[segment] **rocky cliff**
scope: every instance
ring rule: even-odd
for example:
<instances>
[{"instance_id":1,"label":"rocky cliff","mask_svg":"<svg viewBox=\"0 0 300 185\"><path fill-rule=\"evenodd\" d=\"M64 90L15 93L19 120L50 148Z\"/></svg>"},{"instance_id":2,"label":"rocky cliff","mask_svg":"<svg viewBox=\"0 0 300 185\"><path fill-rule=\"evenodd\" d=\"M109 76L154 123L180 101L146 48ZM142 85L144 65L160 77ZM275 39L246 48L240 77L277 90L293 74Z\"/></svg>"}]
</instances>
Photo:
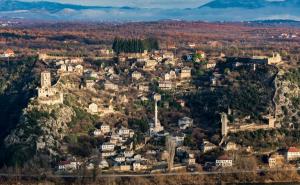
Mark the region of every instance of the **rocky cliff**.
<instances>
[{"instance_id":1,"label":"rocky cliff","mask_svg":"<svg viewBox=\"0 0 300 185\"><path fill-rule=\"evenodd\" d=\"M276 95L274 99L276 104L276 116L277 122L281 124L279 125L285 128L299 128L300 114L299 106L300 100L300 73L299 69L297 69L287 72L281 71L279 72L276 80L276 84L277 90Z\"/></svg>"}]
</instances>

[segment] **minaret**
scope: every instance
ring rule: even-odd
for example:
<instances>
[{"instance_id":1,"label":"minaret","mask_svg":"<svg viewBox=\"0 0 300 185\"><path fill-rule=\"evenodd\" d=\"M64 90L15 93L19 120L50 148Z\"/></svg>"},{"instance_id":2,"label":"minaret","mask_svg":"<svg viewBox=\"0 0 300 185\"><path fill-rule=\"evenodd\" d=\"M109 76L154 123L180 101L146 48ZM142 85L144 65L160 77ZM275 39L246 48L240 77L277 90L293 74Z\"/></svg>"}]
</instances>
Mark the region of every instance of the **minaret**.
<instances>
[{"instance_id":1,"label":"minaret","mask_svg":"<svg viewBox=\"0 0 300 185\"><path fill-rule=\"evenodd\" d=\"M226 113L222 113L221 116L221 120L222 126L221 130L222 132L222 136L227 136L228 132L228 121L227 114Z\"/></svg>"},{"instance_id":2,"label":"minaret","mask_svg":"<svg viewBox=\"0 0 300 185\"><path fill-rule=\"evenodd\" d=\"M154 123L152 121L150 124L150 135L152 136L164 130L164 129L163 125L162 127L158 118L158 107L157 102L161 100L161 95L159 94L155 94L153 97L153 98L155 102L155 108Z\"/></svg>"},{"instance_id":3,"label":"minaret","mask_svg":"<svg viewBox=\"0 0 300 185\"><path fill-rule=\"evenodd\" d=\"M161 127L160 126L158 119L158 106L157 105L158 101L162 100L161 99L161 95L159 94L155 94L153 98L154 98L155 104L155 110L154 125L155 128Z\"/></svg>"}]
</instances>

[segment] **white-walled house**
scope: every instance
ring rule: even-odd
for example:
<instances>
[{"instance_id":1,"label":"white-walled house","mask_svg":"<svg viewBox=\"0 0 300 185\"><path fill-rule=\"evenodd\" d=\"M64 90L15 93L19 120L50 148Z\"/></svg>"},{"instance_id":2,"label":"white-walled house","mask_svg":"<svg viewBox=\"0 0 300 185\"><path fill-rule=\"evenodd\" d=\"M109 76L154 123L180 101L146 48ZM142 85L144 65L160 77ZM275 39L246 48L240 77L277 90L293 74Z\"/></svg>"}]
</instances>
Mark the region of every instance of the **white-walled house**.
<instances>
[{"instance_id":1,"label":"white-walled house","mask_svg":"<svg viewBox=\"0 0 300 185\"><path fill-rule=\"evenodd\" d=\"M165 59L169 59L173 60L174 58L174 53L172 52L164 52L162 56L164 60Z\"/></svg>"},{"instance_id":2,"label":"white-walled house","mask_svg":"<svg viewBox=\"0 0 300 185\"><path fill-rule=\"evenodd\" d=\"M133 137L134 133L134 131L130 129L123 127L121 127L118 131L118 135L122 137Z\"/></svg>"},{"instance_id":3,"label":"white-walled house","mask_svg":"<svg viewBox=\"0 0 300 185\"><path fill-rule=\"evenodd\" d=\"M193 119L192 119L188 117L184 117L178 120L178 125L180 129L184 130L188 128L193 126Z\"/></svg>"},{"instance_id":4,"label":"white-walled house","mask_svg":"<svg viewBox=\"0 0 300 185\"><path fill-rule=\"evenodd\" d=\"M106 81L104 85L105 90L111 90L115 91L119 90L119 89L118 85L113 83L109 81Z\"/></svg>"},{"instance_id":5,"label":"white-walled house","mask_svg":"<svg viewBox=\"0 0 300 185\"><path fill-rule=\"evenodd\" d=\"M110 126L106 124L102 124L100 127L101 132L104 134L111 132L110 131Z\"/></svg>"},{"instance_id":6,"label":"white-walled house","mask_svg":"<svg viewBox=\"0 0 300 185\"><path fill-rule=\"evenodd\" d=\"M133 150L125 150L124 152L124 156L128 158L132 157L134 154Z\"/></svg>"},{"instance_id":7,"label":"white-walled house","mask_svg":"<svg viewBox=\"0 0 300 185\"><path fill-rule=\"evenodd\" d=\"M300 159L300 150L298 148L294 147L290 147L287 152L286 155L286 157L288 161Z\"/></svg>"},{"instance_id":8,"label":"white-walled house","mask_svg":"<svg viewBox=\"0 0 300 185\"><path fill-rule=\"evenodd\" d=\"M191 68L187 67L185 67L181 69L180 76L181 79L186 79L191 78Z\"/></svg>"},{"instance_id":9,"label":"white-walled house","mask_svg":"<svg viewBox=\"0 0 300 185\"><path fill-rule=\"evenodd\" d=\"M149 167L147 165L142 163L143 162L137 161L132 163L132 167L133 171L140 171L145 170Z\"/></svg>"},{"instance_id":10,"label":"white-walled house","mask_svg":"<svg viewBox=\"0 0 300 185\"><path fill-rule=\"evenodd\" d=\"M7 49L1 56L6 58L9 57L14 57L15 56L15 52L11 49Z\"/></svg>"},{"instance_id":11,"label":"white-walled house","mask_svg":"<svg viewBox=\"0 0 300 185\"><path fill-rule=\"evenodd\" d=\"M114 160L115 161L119 163L124 162L125 162L125 156L121 155L119 155L115 157Z\"/></svg>"},{"instance_id":12,"label":"white-walled house","mask_svg":"<svg viewBox=\"0 0 300 185\"><path fill-rule=\"evenodd\" d=\"M213 150L217 148L218 147L214 144L208 141L204 140L201 146L201 149L203 153L205 153Z\"/></svg>"},{"instance_id":13,"label":"white-walled house","mask_svg":"<svg viewBox=\"0 0 300 185\"><path fill-rule=\"evenodd\" d=\"M225 145L224 150L227 151L231 151L238 150L238 147L236 143L232 142L229 142Z\"/></svg>"},{"instance_id":14,"label":"white-walled house","mask_svg":"<svg viewBox=\"0 0 300 185\"><path fill-rule=\"evenodd\" d=\"M88 108L89 112L93 114L98 112L98 105L94 103L91 103Z\"/></svg>"},{"instance_id":15,"label":"white-walled house","mask_svg":"<svg viewBox=\"0 0 300 185\"><path fill-rule=\"evenodd\" d=\"M115 145L111 143L105 142L107 143L103 143L101 146L101 150L104 151L114 151Z\"/></svg>"},{"instance_id":16,"label":"white-walled house","mask_svg":"<svg viewBox=\"0 0 300 185\"><path fill-rule=\"evenodd\" d=\"M93 131L93 135L97 137L97 136L101 136L102 135L102 131L100 129L96 129Z\"/></svg>"},{"instance_id":17,"label":"white-walled house","mask_svg":"<svg viewBox=\"0 0 300 185\"><path fill-rule=\"evenodd\" d=\"M142 76L142 74L140 72L136 71L135 70L132 74L132 79L139 80Z\"/></svg>"},{"instance_id":18,"label":"white-walled house","mask_svg":"<svg viewBox=\"0 0 300 185\"><path fill-rule=\"evenodd\" d=\"M72 171L78 169L81 163L82 162L70 161L61 161L58 166L58 169L64 171Z\"/></svg>"},{"instance_id":19,"label":"white-walled house","mask_svg":"<svg viewBox=\"0 0 300 185\"><path fill-rule=\"evenodd\" d=\"M67 67L66 64L64 64L60 65L59 73L60 72L66 72L67 71Z\"/></svg>"},{"instance_id":20,"label":"white-walled house","mask_svg":"<svg viewBox=\"0 0 300 185\"><path fill-rule=\"evenodd\" d=\"M216 166L219 167L232 167L233 165L233 160L226 155L225 155L218 157L218 159L216 161Z\"/></svg>"},{"instance_id":21,"label":"white-walled house","mask_svg":"<svg viewBox=\"0 0 300 185\"><path fill-rule=\"evenodd\" d=\"M101 161L99 165L100 170L101 169L106 168L110 167L109 166L108 162L104 159L102 160Z\"/></svg>"},{"instance_id":22,"label":"white-walled house","mask_svg":"<svg viewBox=\"0 0 300 185\"><path fill-rule=\"evenodd\" d=\"M180 146L183 145L185 137L185 134L181 134L174 136L171 138L175 141L176 145L176 146Z\"/></svg>"},{"instance_id":23,"label":"white-walled house","mask_svg":"<svg viewBox=\"0 0 300 185\"><path fill-rule=\"evenodd\" d=\"M75 72L80 75L82 75L84 70L83 66L80 64L79 64L75 66Z\"/></svg>"}]
</instances>

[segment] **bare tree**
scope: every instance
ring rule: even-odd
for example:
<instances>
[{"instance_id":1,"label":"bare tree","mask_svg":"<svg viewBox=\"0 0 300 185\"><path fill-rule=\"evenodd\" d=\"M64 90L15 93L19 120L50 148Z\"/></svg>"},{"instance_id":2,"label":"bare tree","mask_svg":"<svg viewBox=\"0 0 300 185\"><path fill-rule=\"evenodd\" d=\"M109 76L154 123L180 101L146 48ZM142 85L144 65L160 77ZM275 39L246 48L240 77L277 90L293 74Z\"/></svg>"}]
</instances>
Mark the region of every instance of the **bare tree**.
<instances>
[{"instance_id":1,"label":"bare tree","mask_svg":"<svg viewBox=\"0 0 300 185\"><path fill-rule=\"evenodd\" d=\"M170 138L172 137L167 137L166 140L166 147L168 154L168 170L171 171L173 167L175 154L175 150L176 144L174 140L175 139Z\"/></svg>"}]
</instances>

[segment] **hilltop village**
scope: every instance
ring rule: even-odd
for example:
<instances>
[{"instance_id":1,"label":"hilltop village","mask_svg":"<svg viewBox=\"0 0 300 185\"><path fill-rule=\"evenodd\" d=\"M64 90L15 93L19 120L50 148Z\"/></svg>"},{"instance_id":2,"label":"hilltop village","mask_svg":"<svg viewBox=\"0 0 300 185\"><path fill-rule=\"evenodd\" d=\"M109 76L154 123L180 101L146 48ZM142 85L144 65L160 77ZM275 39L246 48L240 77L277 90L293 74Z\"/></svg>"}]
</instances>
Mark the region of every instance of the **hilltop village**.
<instances>
[{"instance_id":1,"label":"hilltop village","mask_svg":"<svg viewBox=\"0 0 300 185\"><path fill-rule=\"evenodd\" d=\"M237 169L247 166L252 169L260 169L284 167L298 167L296 162L300 157L300 150L293 145L267 147L260 149L247 140L246 134L279 134L285 131L278 131L287 123L291 131L296 127L283 116L282 102L286 102L282 96L282 82L278 80L284 77L285 62L279 53L271 52L269 56L260 56L238 57L227 56L223 53L210 53L197 49L193 43L188 43L189 52L179 52L174 48L167 50L154 49L137 52L122 52L109 49L101 49L98 59L51 55L44 53L38 53L38 61L46 67L41 71L36 94L24 112L24 123L4 139L7 147L21 144L32 147L36 155L50 154L51 167L57 174L74 173L83 169L91 172L97 170L106 173L118 172L159 173L174 171L207 171ZM228 92L233 94L226 94L228 87L245 88L245 92ZM221 105L207 107L212 102L219 98ZM15 57L12 50L7 50L11 56ZM248 92L256 94L246 97ZM249 82L256 86L249 88ZM244 104L239 100L249 102ZM30 121L34 117L35 121Z\"/></svg>"},{"instance_id":2,"label":"hilltop village","mask_svg":"<svg viewBox=\"0 0 300 185\"><path fill-rule=\"evenodd\" d=\"M56 24L26 25L18 27L5 27L0 32L0 134L1 142L0 173L29 174L41 174L36 178L69 177L97 177L101 180L111 180L104 175L145 176L145 180L153 180L153 184L197 184L211 180L218 182L218 177L225 182L246 182L259 182L258 178L262 179L286 181L297 179L300 155L299 132L300 124L300 107L299 30L295 28L272 28L257 24L241 23L237 24L170 21L163 22L116 24ZM126 178L120 177L121 184L126 184ZM169 183L160 180L164 177L173 182ZM133 181L139 184L139 178L134 176Z\"/></svg>"}]
</instances>

